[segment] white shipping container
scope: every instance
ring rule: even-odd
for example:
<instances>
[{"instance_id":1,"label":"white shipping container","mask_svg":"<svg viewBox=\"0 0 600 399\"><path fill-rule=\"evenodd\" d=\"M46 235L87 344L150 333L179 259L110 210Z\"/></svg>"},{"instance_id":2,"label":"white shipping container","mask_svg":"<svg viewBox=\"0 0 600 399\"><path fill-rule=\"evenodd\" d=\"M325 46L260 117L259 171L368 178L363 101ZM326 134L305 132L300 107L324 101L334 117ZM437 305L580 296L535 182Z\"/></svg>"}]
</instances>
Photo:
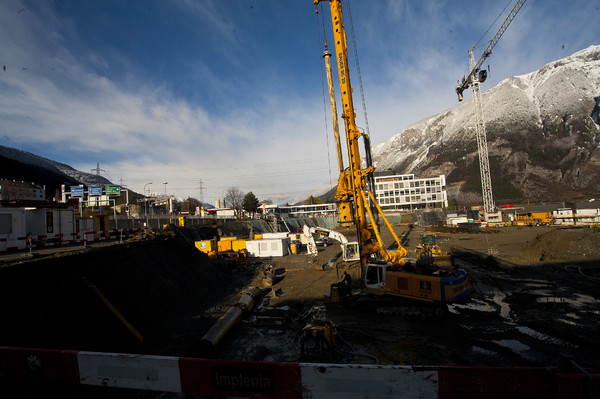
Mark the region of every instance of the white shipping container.
<instances>
[{"instance_id":1,"label":"white shipping container","mask_svg":"<svg viewBox=\"0 0 600 399\"><path fill-rule=\"evenodd\" d=\"M246 240L246 248L250 256L255 257L265 257L284 256L289 255L289 249L290 243L288 238L284 238L282 239L273 239L251 240Z\"/></svg>"},{"instance_id":2,"label":"white shipping container","mask_svg":"<svg viewBox=\"0 0 600 399\"><path fill-rule=\"evenodd\" d=\"M449 216L446 221L447 225L453 226L457 226L460 223L467 223L468 221L467 217L466 216L462 216L458 217L459 216L451 218Z\"/></svg>"},{"instance_id":3,"label":"white shipping container","mask_svg":"<svg viewBox=\"0 0 600 399\"><path fill-rule=\"evenodd\" d=\"M597 209L577 209L576 211L576 215L580 217L582 216L587 217L591 217L596 216L599 214Z\"/></svg>"},{"instance_id":4,"label":"white shipping container","mask_svg":"<svg viewBox=\"0 0 600 399\"><path fill-rule=\"evenodd\" d=\"M38 235L63 234L65 240L69 239L75 231L74 220L74 211L71 209L56 209L40 208L42 209L28 210L26 214L28 232L35 236Z\"/></svg>"},{"instance_id":5,"label":"white shipping container","mask_svg":"<svg viewBox=\"0 0 600 399\"><path fill-rule=\"evenodd\" d=\"M284 232L278 232L276 233L263 233L262 236L263 239L279 239L288 238L288 234L290 233Z\"/></svg>"},{"instance_id":6,"label":"white shipping container","mask_svg":"<svg viewBox=\"0 0 600 399\"><path fill-rule=\"evenodd\" d=\"M26 240L23 238L27 236L26 216L25 218L26 211L22 208L0 208L0 251L4 251L8 249L26 249Z\"/></svg>"}]
</instances>

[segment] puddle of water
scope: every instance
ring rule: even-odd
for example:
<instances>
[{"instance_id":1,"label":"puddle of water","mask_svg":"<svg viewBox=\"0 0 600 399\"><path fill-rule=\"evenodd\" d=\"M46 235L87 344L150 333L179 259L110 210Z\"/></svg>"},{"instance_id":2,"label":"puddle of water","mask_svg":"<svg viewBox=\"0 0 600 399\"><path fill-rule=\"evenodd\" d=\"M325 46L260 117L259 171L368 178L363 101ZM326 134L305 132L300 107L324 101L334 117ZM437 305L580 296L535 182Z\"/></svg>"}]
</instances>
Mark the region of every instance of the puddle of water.
<instances>
[{"instance_id":1,"label":"puddle of water","mask_svg":"<svg viewBox=\"0 0 600 399\"><path fill-rule=\"evenodd\" d=\"M560 318L558 319L554 319L557 321L574 326L578 326L579 324L574 322L570 320Z\"/></svg>"},{"instance_id":2,"label":"puddle of water","mask_svg":"<svg viewBox=\"0 0 600 399\"><path fill-rule=\"evenodd\" d=\"M536 357L536 351L521 342L517 340L511 340L506 340L492 341L506 348L528 360L535 362L540 361Z\"/></svg>"},{"instance_id":3,"label":"puddle of water","mask_svg":"<svg viewBox=\"0 0 600 399\"><path fill-rule=\"evenodd\" d=\"M487 356L493 356L497 355L497 353L493 351L488 350L477 346L472 346L472 350L474 353L481 354Z\"/></svg>"},{"instance_id":4,"label":"puddle of water","mask_svg":"<svg viewBox=\"0 0 600 399\"><path fill-rule=\"evenodd\" d=\"M524 326L520 326L516 328L520 332L536 339L542 341L556 345L563 346L571 346L571 345L559 339L550 336L532 329Z\"/></svg>"},{"instance_id":5,"label":"puddle of water","mask_svg":"<svg viewBox=\"0 0 600 399\"><path fill-rule=\"evenodd\" d=\"M448 304L448 310L452 313L456 314L460 314L460 309L465 309L478 311L491 313L496 311L496 309L486 302L482 301L478 299L472 299L469 303L459 304L458 303L452 304Z\"/></svg>"},{"instance_id":6,"label":"puddle of water","mask_svg":"<svg viewBox=\"0 0 600 399\"><path fill-rule=\"evenodd\" d=\"M514 281L516 283L522 283L529 286L538 287L549 287L554 285L549 282L544 280L526 279L513 279L510 281Z\"/></svg>"},{"instance_id":7,"label":"puddle of water","mask_svg":"<svg viewBox=\"0 0 600 399\"><path fill-rule=\"evenodd\" d=\"M492 305L491 303L476 299L474 299L468 303L464 304L452 304L448 305L449 312L456 314L460 314L460 309L465 309L489 313L493 313L497 311L497 308ZM513 321L510 315L510 305L503 301L506 297L506 294L496 291L491 299L491 301L500 307L500 316L509 321Z\"/></svg>"},{"instance_id":8,"label":"puddle of water","mask_svg":"<svg viewBox=\"0 0 600 399\"><path fill-rule=\"evenodd\" d=\"M524 344L517 340L511 339L507 339L509 340L502 340L492 341L502 346L507 348L516 353L523 355L523 353L531 349L530 347Z\"/></svg>"},{"instance_id":9,"label":"puddle of water","mask_svg":"<svg viewBox=\"0 0 600 399\"><path fill-rule=\"evenodd\" d=\"M496 292L493 298L494 303L495 303L500 306L500 315L507 320L512 321L512 319L510 316L510 308L509 304L505 303L504 300L506 298L506 294L505 294L501 292Z\"/></svg>"},{"instance_id":10,"label":"puddle of water","mask_svg":"<svg viewBox=\"0 0 600 399\"><path fill-rule=\"evenodd\" d=\"M571 301L566 298L562 297L544 296L546 297L541 297L536 299L537 304L538 303L568 303Z\"/></svg>"},{"instance_id":11,"label":"puddle of water","mask_svg":"<svg viewBox=\"0 0 600 399\"><path fill-rule=\"evenodd\" d=\"M554 296L546 296L539 298L537 298L536 302L541 303L566 303L574 307L579 308L583 307L585 305L597 303L596 299L592 297L587 295L575 294L574 296L575 298L558 297Z\"/></svg>"}]
</instances>

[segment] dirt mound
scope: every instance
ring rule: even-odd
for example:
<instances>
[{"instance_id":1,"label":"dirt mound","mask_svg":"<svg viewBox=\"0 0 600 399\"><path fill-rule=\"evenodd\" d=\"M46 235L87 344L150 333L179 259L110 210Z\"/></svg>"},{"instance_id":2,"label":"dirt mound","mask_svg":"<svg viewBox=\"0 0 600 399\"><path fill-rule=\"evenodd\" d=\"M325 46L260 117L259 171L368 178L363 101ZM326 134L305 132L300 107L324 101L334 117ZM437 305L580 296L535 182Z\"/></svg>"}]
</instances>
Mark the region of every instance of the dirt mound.
<instances>
[{"instance_id":1,"label":"dirt mound","mask_svg":"<svg viewBox=\"0 0 600 399\"><path fill-rule=\"evenodd\" d=\"M223 264L207 258L184 239L168 234L151 239L89 249L77 254L44 258L0 269L0 301L3 309L0 324L0 345L82 350L161 354L165 352L165 341L170 345L169 355L186 350L172 347L179 338L181 346L189 345L188 340L199 339L214 321L204 316L203 311L218 303L247 282L247 276L243 273L226 270ZM143 343L118 318L100 296L106 298L143 338ZM186 331L188 338L171 336L177 330Z\"/></svg>"},{"instance_id":2,"label":"dirt mound","mask_svg":"<svg viewBox=\"0 0 600 399\"><path fill-rule=\"evenodd\" d=\"M518 256L520 262L558 262L583 260L600 258L600 229L596 228L582 227L575 228L561 228L552 230L539 235L535 239L523 244L522 249Z\"/></svg>"}]
</instances>

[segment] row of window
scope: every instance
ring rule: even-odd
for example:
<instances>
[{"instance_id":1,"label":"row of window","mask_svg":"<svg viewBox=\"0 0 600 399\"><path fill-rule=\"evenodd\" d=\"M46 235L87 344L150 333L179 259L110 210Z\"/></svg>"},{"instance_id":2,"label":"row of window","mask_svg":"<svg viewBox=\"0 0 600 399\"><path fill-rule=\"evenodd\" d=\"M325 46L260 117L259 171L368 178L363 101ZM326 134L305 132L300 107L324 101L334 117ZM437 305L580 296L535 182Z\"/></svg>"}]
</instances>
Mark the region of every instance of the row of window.
<instances>
[{"instance_id":1,"label":"row of window","mask_svg":"<svg viewBox=\"0 0 600 399\"><path fill-rule=\"evenodd\" d=\"M407 190L384 191L380 191L377 193L377 197L386 197L410 195L415 195L435 193L440 193L443 191L442 187L430 187L426 188L418 188L410 190L406 189Z\"/></svg>"},{"instance_id":2,"label":"row of window","mask_svg":"<svg viewBox=\"0 0 600 399\"><path fill-rule=\"evenodd\" d=\"M333 211L336 209L336 205L333 203L329 203L327 204L311 205L289 206L281 206L280 209L285 212L292 213L320 212L327 211Z\"/></svg>"},{"instance_id":3,"label":"row of window","mask_svg":"<svg viewBox=\"0 0 600 399\"><path fill-rule=\"evenodd\" d=\"M440 179L428 179L426 180L421 180L406 182L382 183L377 183L377 190L380 191L392 189L399 189L421 187L435 187L435 186L439 187L442 185Z\"/></svg>"},{"instance_id":4,"label":"row of window","mask_svg":"<svg viewBox=\"0 0 600 399\"><path fill-rule=\"evenodd\" d=\"M407 204L421 202L439 202L444 200L442 195L433 194L429 196L424 196L418 195L397 197L383 198L378 198L377 200L380 205L397 204Z\"/></svg>"}]
</instances>

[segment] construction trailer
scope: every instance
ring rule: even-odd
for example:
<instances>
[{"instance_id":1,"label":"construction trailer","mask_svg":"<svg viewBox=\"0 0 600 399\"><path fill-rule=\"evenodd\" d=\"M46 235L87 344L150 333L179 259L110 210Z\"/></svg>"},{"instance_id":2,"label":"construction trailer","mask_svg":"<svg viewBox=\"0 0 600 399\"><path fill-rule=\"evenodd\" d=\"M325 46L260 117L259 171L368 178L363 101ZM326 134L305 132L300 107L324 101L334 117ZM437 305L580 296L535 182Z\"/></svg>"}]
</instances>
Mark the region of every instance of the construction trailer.
<instances>
[{"instance_id":1,"label":"construction trailer","mask_svg":"<svg viewBox=\"0 0 600 399\"><path fill-rule=\"evenodd\" d=\"M62 235L62 237L70 237L76 232L75 225L76 227L74 211L73 209L41 209L27 210L25 215L28 233L32 235L40 235L49 234Z\"/></svg>"},{"instance_id":2,"label":"construction trailer","mask_svg":"<svg viewBox=\"0 0 600 399\"><path fill-rule=\"evenodd\" d=\"M250 256L255 257L263 257L284 256L289 255L290 247L290 242L289 238L281 238L277 239L248 240L246 240L246 248Z\"/></svg>"},{"instance_id":3,"label":"construction trailer","mask_svg":"<svg viewBox=\"0 0 600 399\"><path fill-rule=\"evenodd\" d=\"M8 208L0 207L0 251L25 249L27 241L25 239L27 235L26 212L25 208Z\"/></svg>"}]
</instances>

